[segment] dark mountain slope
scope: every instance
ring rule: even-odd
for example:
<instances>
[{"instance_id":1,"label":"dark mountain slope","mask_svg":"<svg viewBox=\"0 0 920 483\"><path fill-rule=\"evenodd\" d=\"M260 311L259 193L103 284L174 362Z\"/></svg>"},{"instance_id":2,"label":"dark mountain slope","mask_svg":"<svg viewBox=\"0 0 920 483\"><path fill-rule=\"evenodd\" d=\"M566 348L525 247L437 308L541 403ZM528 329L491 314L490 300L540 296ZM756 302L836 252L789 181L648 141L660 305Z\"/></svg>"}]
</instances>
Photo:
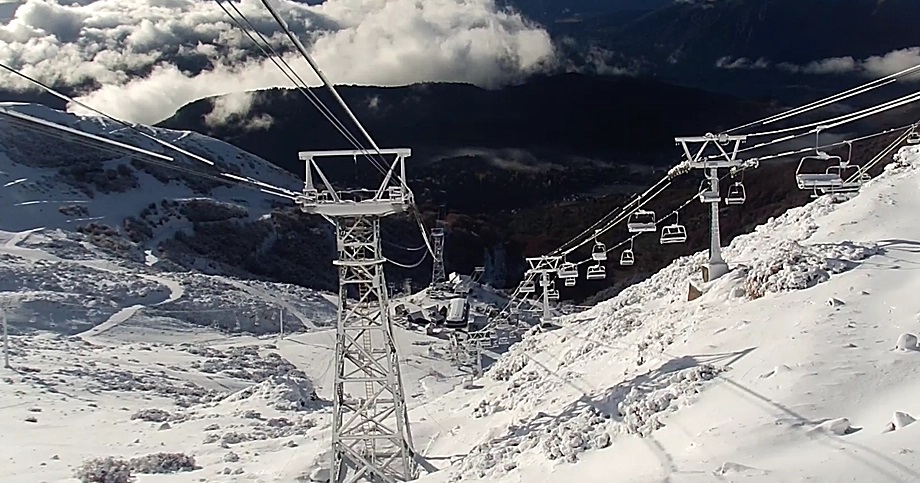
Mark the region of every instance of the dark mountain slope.
<instances>
[{"instance_id":1,"label":"dark mountain slope","mask_svg":"<svg viewBox=\"0 0 920 483\"><path fill-rule=\"evenodd\" d=\"M591 77L575 74L535 78L524 84L497 90L486 90L471 85L437 83L388 88L343 86L338 89L380 146L410 146L420 152L413 159L413 164L424 164L424 157L465 148L515 148L548 155L603 157L613 161L653 164L672 160L673 136L689 133L700 133L727 127L766 111L765 107L729 97L643 79ZM232 143L293 171L300 172L298 150L351 148L344 139L297 91L275 89L261 92L250 116L269 115L274 121L268 129L253 131L237 125L210 127L203 120L213 107L214 99L205 99L183 107L174 117L163 122L162 126L200 131ZM329 106L333 105L324 92L317 91Z\"/></svg>"}]
</instances>

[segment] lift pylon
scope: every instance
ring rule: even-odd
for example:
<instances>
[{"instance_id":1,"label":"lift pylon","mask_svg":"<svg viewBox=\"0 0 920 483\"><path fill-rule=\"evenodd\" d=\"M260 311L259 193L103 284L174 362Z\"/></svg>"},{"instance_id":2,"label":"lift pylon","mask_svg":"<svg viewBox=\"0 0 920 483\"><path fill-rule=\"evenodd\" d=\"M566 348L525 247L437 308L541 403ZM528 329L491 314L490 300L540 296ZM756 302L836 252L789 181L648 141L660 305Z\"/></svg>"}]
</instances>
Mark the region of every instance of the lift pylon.
<instances>
[{"instance_id":1,"label":"lift pylon","mask_svg":"<svg viewBox=\"0 0 920 483\"><path fill-rule=\"evenodd\" d=\"M338 483L365 481L391 483L416 479L417 472L397 351L394 339L383 267L385 262L380 245L380 221L383 217L407 211L413 202L411 192L406 185L405 160L411 153L407 148L375 151L312 151L299 153L300 159L306 162L304 193L295 200L303 212L326 216L335 223L338 258L334 263L339 273L339 300L335 355L335 370L333 396L333 456L331 482ZM336 191L314 160L318 157L370 155L396 155L378 190ZM314 186L314 173L322 181L322 190Z\"/></svg>"},{"instance_id":2,"label":"lift pylon","mask_svg":"<svg viewBox=\"0 0 920 483\"><path fill-rule=\"evenodd\" d=\"M682 147L686 160L686 169L701 169L706 175L709 185L709 192L715 196L701 197L702 202L709 203L711 208L710 241L710 255L707 270L709 281L717 279L729 271L728 265L724 260L721 253L721 239L719 217L719 169L736 170L740 168L756 167L756 162L738 160L737 157L741 144L746 141L747 135L707 134L703 136L695 137L681 137L675 138L675 142Z\"/></svg>"}]
</instances>

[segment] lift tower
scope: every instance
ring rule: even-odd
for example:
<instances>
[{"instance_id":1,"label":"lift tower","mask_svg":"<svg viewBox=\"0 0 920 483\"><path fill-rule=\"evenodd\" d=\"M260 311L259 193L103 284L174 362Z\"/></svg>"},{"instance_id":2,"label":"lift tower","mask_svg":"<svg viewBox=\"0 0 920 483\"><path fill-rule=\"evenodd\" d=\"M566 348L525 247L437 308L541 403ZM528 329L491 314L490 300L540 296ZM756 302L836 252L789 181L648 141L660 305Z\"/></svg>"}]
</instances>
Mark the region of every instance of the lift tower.
<instances>
[{"instance_id":1,"label":"lift tower","mask_svg":"<svg viewBox=\"0 0 920 483\"><path fill-rule=\"evenodd\" d=\"M431 238L433 253L433 260L431 286L435 286L444 282L447 280L443 256L445 235L444 224L441 220L437 220L436 225L431 231Z\"/></svg>"},{"instance_id":2,"label":"lift tower","mask_svg":"<svg viewBox=\"0 0 920 483\"><path fill-rule=\"evenodd\" d=\"M682 168L687 171L694 169L703 170L709 182L709 189L700 194L701 203L709 203L711 208L711 222L710 229L711 235L707 275L707 281L714 280L729 272L728 264L722 259L719 207L721 201L718 169L738 170L746 166L747 162L738 160L737 155L741 144L748 138L744 135L708 134L698 137L681 137L675 138L676 143L682 147L686 160ZM713 147L717 148L715 152L709 148Z\"/></svg>"},{"instance_id":3,"label":"lift tower","mask_svg":"<svg viewBox=\"0 0 920 483\"><path fill-rule=\"evenodd\" d=\"M339 296L335 356L332 471L330 477L332 483L350 483L360 481L387 483L412 480L416 477L416 467L398 358L392 328L380 241L380 221L383 217L407 211L413 203L412 194L406 185L405 160L412 152L408 149L383 149L379 150L314 151L300 152L298 157L306 163L304 191L296 202L304 212L323 216L335 222L338 258L334 263L339 273ZM377 191L367 190L336 191L315 161L319 157L396 155ZM321 180L322 188L314 186L314 173Z\"/></svg>"}]
</instances>

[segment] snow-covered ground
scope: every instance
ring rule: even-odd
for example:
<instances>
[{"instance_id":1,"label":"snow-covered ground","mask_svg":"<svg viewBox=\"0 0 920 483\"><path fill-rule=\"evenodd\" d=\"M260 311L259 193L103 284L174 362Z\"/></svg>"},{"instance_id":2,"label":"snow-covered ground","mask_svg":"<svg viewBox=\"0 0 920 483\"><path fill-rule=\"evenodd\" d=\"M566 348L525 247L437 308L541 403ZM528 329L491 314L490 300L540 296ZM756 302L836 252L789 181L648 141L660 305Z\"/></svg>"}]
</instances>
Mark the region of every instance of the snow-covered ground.
<instances>
[{"instance_id":1,"label":"snow-covered ground","mask_svg":"<svg viewBox=\"0 0 920 483\"><path fill-rule=\"evenodd\" d=\"M920 481L920 425L910 424L920 413L920 351L911 337L920 327L920 277L920 227L913 219L920 210L920 148L907 148L899 154L907 166L891 168L848 203L835 204L824 198L770 221L724 250L733 272L704 288L702 297L687 302L689 280L696 278L705 253L679 259L656 275L592 309L562 318L560 330L530 335L503 355L471 389L462 387L462 374L449 364L446 341L399 328L395 329L416 449L441 471L422 476L421 482L528 482L895 481ZM139 261L120 260L59 230L0 232L0 284L13 331L10 369L0 369L0 454L7 458L0 470L0 483L74 482L74 471L88 459L112 456L126 460L163 452L193 455L198 469L166 475L139 475L138 482L296 482L329 462L334 296L287 285L157 269L153 252ZM298 332L279 338L273 324L281 312Z\"/></svg>"},{"instance_id":2,"label":"snow-covered ground","mask_svg":"<svg viewBox=\"0 0 920 483\"><path fill-rule=\"evenodd\" d=\"M913 167L890 169L851 201L836 206L824 198L791 211L733 242L724 253L735 270L708 286L703 297L688 303L688 283L705 259L704 253L680 259L658 274L586 312L564 318L560 330L533 336L518 344L486 374L480 390L452 392L411 413L414 419L429 415L433 423L416 425L416 441L442 470L419 481L557 482L866 481L920 481L920 425L899 426L920 416L920 351L897 349L899 336L920 331L920 279L914 273L920 265L920 227L914 221L920 202L920 148L907 148L898 155Z\"/></svg>"}]
</instances>

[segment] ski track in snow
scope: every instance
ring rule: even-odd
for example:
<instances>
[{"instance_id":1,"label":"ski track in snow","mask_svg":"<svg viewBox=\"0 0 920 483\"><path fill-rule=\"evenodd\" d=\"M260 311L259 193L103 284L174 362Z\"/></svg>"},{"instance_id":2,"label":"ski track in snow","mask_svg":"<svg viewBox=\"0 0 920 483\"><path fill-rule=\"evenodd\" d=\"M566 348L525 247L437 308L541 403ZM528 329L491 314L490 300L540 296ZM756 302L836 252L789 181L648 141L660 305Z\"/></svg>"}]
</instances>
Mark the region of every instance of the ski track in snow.
<instances>
[{"instance_id":1,"label":"ski track in snow","mask_svg":"<svg viewBox=\"0 0 920 483\"><path fill-rule=\"evenodd\" d=\"M37 249L24 248L18 245L26 240L31 234L41 231L42 227L30 230L11 234L2 247L0 253L5 253L33 260L43 260L75 264L98 270L130 276L138 276L167 287L170 295L162 301L148 305L139 304L123 308L111 316L104 322L81 333L81 337L93 337L101 335L118 326L128 320L140 310L146 307L163 305L180 299L184 293L184 288L181 283L164 277L142 274L135 274L108 261L99 259L93 260L67 260Z\"/></svg>"}]
</instances>

